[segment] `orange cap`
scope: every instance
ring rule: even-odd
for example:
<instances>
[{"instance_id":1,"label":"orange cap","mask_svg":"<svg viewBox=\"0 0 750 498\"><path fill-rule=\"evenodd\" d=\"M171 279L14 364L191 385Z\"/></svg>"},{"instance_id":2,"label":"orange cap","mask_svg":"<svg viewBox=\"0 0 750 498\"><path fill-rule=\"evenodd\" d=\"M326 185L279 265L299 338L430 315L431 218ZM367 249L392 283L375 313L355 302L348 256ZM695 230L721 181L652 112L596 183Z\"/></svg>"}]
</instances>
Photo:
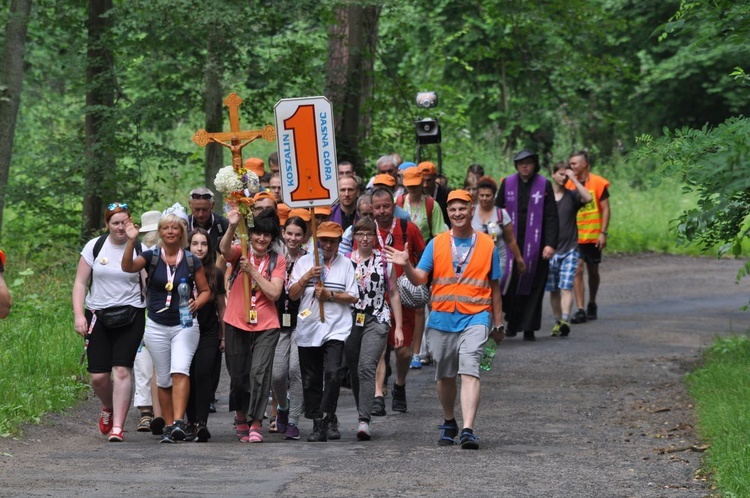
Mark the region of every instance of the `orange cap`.
<instances>
[{"instance_id":1,"label":"orange cap","mask_svg":"<svg viewBox=\"0 0 750 498\"><path fill-rule=\"evenodd\" d=\"M290 211L291 213L291 208L287 205L283 203L279 203L277 206L277 211L279 219L281 225L284 225L289 217Z\"/></svg>"},{"instance_id":2,"label":"orange cap","mask_svg":"<svg viewBox=\"0 0 750 498\"><path fill-rule=\"evenodd\" d=\"M465 190L458 189L452 191L448 194L447 203L448 205L451 201L458 200L466 202L473 203L473 199L471 194Z\"/></svg>"},{"instance_id":3,"label":"orange cap","mask_svg":"<svg viewBox=\"0 0 750 498\"><path fill-rule=\"evenodd\" d=\"M333 213L331 207L327 206L318 206L314 208L314 213L316 216L320 215L325 216L329 216Z\"/></svg>"},{"instance_id":4,"label":"orange cap","mask_svg":"<svg viewBox=\"0 0 750 498\"><path fill-rule=\"evenodd\" d=\"M295 217L300 217L303 221L307 222L311 222L311 217L309 209L303 208L296 208L291 210L289 213L288 218Z\"/></svg>"},{"instance_id":5,"label":"orange cap","mask_svg":"<svg viewBox=\"0 0 750 498\"><path fill-rule=\"evenodd\" d=\"M379 185L377 184L385 185L389 187L396 187L396 181L394 177L389 174L379 174L374 177L373 181L373 185Z\"/></svg>"},{"instance_id":6,"label":"orange cap","mask_svg":"<svg viewBox=\"0 0 750 498\"><path fill-rule=\"evenodd\" d=\"M343 236L343 229L341 225L335 222L322 222L317 228L317 237L331 237L335 238Z\"/></svg>"},{"instance_id":7,"label":"orange cap","mask_svg":"<svg viewBox=\"0 0 750 498\"><path fill-rule=\"evenodd\" d=\"M265 173L264 165L265 165L264 161L261 158L251 157L246 160L244 164L246 169L255 173L260 179Z\"/></svg>"},{"instance_id":8,"label":"orange cap","mask_svg":"<svg viewBox=\"0 0 750 498\"><path fill-rule=\"evenodd\" d=\"M412 167L403 171L403 180L402 182L405 187L414 186L420 186L422 183L422 174L418 167Z\"/></svg>"},{"instance_id":9,"label":"orange cap","mask_svg":"<svg viewBox=\"0 0 750 498\"><path fill-rule=\"evenodd\" d=\"M430 175L436 175L437 171L433 162L425 161L418 164L418 168L420 173Z\"/></svg>"},{"instance_id":10,"label":"orange cap","mask_svg":"<svg viewBox=\"0 0 750 498\"><path fill-rule=\"evenodd\" d=\"M256 193L253 198L255 202L256 202L262 199L270 199L276 202L276 197L271 193L267 191L261 191L257 193Z\"/></svg>"}]
</instances>

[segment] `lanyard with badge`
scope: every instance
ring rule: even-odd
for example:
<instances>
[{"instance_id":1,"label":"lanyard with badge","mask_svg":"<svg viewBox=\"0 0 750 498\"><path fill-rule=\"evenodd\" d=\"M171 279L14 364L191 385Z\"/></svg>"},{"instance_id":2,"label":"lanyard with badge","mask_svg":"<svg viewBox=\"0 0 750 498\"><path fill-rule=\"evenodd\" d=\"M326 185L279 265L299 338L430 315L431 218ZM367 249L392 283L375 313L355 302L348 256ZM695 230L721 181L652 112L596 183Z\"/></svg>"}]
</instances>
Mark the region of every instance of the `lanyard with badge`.
<instances>
[{"instance_id":1,"label":"lanyard with badge","mask_svg":"<svg viewBox=\"0 0 750 498\"><path fill-rule=\"evenodd\" d=\"M249 324L258 324L258 318L256 305L257 303L257 298L256 294L259 289L258 283L253 280L252 276L250 276L251 296L251 309L249 315L250 319ZM270 255L266 254L260 262L257 268L258 272L262 275L263 270L270 259ZM250 250L250 262L252 266L255 266L255 260L254 253Z\"/></svg>"},{"instance_id":2,"label":"lanyard with badge","mask_svg":"<svg viewBox=\"0 0 750 498\"><path fill-rule=\"evenodd\" d=\"M165 306L161 309L156 312L161 313L168 310L171 305L173 285L174 280L177 267L179 266L183 256L183 252L180 248L174 266L168 264L164 251L161 251L161 258L165 265L166 269L167 282L165 285L165 289L167 292Z\"/></svg>"},{"instance_id":3,"label":"lanyard with badge","mask_svg":"<svg viewBox=\"0 0 750 498\"><path fill-rule=\"evenodd\" d=\"M467 261L473 249L477 239L477 233L475 232L473 233L470 245L463 257L460 257L456 246L452 228L450 234L451 249L453 254L454 259L457 263L455 271L457 277L461 278L462 268L463 264Z\"/></svg>"},{"instance_id":4,"label":"lanyard with badge","mask_svg":"<svg viewBox=\"0 0 750 498\"><path fill-rule=\"evenodd\" d=\"M291 327L291 315L289 312L289 308L290 300L288 294L289 289L287 288L285 293L284 302L284 310L282 314L282 327ZM291 273L296 263L296 258L295 260L291 260L286 269L286 282L290 282Z\"/></svg>"}]
</instances>

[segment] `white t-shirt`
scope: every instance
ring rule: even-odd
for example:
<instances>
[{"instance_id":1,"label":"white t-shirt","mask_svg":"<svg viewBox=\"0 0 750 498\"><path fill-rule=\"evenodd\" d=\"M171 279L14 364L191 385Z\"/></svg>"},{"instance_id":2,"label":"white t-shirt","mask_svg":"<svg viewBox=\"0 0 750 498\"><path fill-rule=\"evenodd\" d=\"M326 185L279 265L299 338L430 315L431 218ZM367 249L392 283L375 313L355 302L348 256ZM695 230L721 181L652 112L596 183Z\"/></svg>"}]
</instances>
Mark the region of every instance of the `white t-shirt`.
<instances>
[{"instance_id":1,"label":"white t-shirt","mask_svg":"<svg viewBox=\"0 0 750 498\"><path fill-rule=\"evenodd\" d=\"M85 299L85 308L92 310L98 310L111 307L128 305L140 308L145 308L146 304L141 298L141 292L139 284L138 273L127 273L122 271L121 264L126 244L114 245L107 236L95 262L93 254L94 246L99 237L89 241L81 251L81 255L86 263L92 268L92 283ZM146 247L142 245L142 249L146 251ZM135 258L135 249L132 256Z\"/></svg>"},{"instance_id":2,"label":"white t-shirt","mask_svg":"<svg viewBox=\"0 0 750 498\"><path fill-rule=\"evenodd\" d=\"M295 333L297 345L301 347L318 347L330 340L338 340L345 341L351 332L352 323L351 305L337 302L324 302L324 309L325 323L321 323L319 301L314 295L314 286L317 279L312 279L304 289L300 302L300 312ZM345 292L354 297L359 298L359 292L355 276L355 271L349 259L337 254L329 270L325 265L323 273L325 288L337 293ZM290 288L309 270L314 266L314 254L307 254L299 259L293 268L289 283ZM301 317L308 311L307 317Z\"/></svg>"}]
</instances>

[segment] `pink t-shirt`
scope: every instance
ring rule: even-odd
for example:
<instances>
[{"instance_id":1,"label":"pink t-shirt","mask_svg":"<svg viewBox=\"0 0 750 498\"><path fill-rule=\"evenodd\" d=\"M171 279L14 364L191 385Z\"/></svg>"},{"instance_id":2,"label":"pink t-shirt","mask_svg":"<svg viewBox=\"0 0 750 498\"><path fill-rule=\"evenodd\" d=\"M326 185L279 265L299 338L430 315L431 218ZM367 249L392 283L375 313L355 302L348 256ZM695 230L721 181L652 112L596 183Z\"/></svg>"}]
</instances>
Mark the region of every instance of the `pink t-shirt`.
<instances>
[{"instance_id":1,"label":"pink t-shirt","mask_svg":"<svg viewBox=\"0 0 750 498\"><path fill-rule=\"evenodd\" d=\"M245 303L243 277L244 273L239 272L231 288L224 317L224 321L236 328L251 332L260 332L280 327L278 316L275 303L269 300L259 288L255 293L258 324L250 324L245 322ZM286 262L282 255L278 255L276 265L271 274L271 279L279 278L284 282L286 274ZM261 273L267 278L270 255L267 255L263 258L255 260L254 264L256 268L262 268ZM230 263L234 264L239 261L240 251L235 250L236 258Z\"/></svg>"}]
</instances>

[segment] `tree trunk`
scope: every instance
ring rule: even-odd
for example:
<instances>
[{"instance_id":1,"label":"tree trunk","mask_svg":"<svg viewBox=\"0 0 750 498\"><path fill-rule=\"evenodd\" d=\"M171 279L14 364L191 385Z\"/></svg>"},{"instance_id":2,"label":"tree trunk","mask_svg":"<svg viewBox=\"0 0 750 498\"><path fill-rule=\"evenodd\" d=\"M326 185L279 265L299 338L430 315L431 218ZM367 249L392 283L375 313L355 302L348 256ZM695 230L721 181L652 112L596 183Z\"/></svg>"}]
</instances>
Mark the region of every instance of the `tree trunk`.
<instances>
[{"instance_id":1,"label":"tree trunk","mask_svg":"<svg viewBox=\"0 0 750 498\"><path fill-rule=\"evenodd\" d=\"M326 65L326 94L333 102L337 147L339 154L338 161L347 160L352 162L356 168L362 170L363 166L359 145L360 137L366 134L368 124L363 125L361 108L371 91L373 82L372 68L377 38L377 29L380 7L364 6L357 4L339 8L336 13L336 22L329 27L328 40L328 55Z\"/></svg>"},{"instance_id":2,"label":"tree trunk","mask_svg":"<svg viewBox=\"0 0 750 498\"><path fill-rule=\"evenodd\" d=\"M85 124L87 161L85 167L83 207L83 239L87 240L102 227L103 198L114 193L113 185L106 182L106 171L115 169L115 156L112 148L114 144L114 123L110 116L114 105L115 84L113 72L113 53L109 47L107 39L112 23L111 16L105 16L112 7L112 0L89 0L88 10L87 87Z\"/></svg>"},{"instance_id":3,"label":"tree trunk","mask_svg":"<svg viewBox=\"0 0 750 498\"><path fill-rule=\"evenodd\" d=\"M221 132L223 127L223 94L222 89L223 59L221 55L219 35L218 30L211 30L207 44L207 55L205 71L205 80L206 84L205 98L206 132ZM224 147L215 143L210 143L206 145L205 158L205 186L214 191L216 206L223 206L222 194L214 188L214 179L218 171L223 165L223 155Z\"/></svg>"},{"instance_id":4,"label":"tree trunk","mask_svg":"<svg viewBox=\"0 0 750 498\"><path fill-rule=\"evenodd\" d=\"M2 69L0 73L0 231L1 233L5 199L5 193L8 181L14 138L16 122L22 91L24 73L23 69L26 34L31 5L31 0L12 0L7 24L5 30L5 43L3 48Z\"/></svg>"}]
</instances>

